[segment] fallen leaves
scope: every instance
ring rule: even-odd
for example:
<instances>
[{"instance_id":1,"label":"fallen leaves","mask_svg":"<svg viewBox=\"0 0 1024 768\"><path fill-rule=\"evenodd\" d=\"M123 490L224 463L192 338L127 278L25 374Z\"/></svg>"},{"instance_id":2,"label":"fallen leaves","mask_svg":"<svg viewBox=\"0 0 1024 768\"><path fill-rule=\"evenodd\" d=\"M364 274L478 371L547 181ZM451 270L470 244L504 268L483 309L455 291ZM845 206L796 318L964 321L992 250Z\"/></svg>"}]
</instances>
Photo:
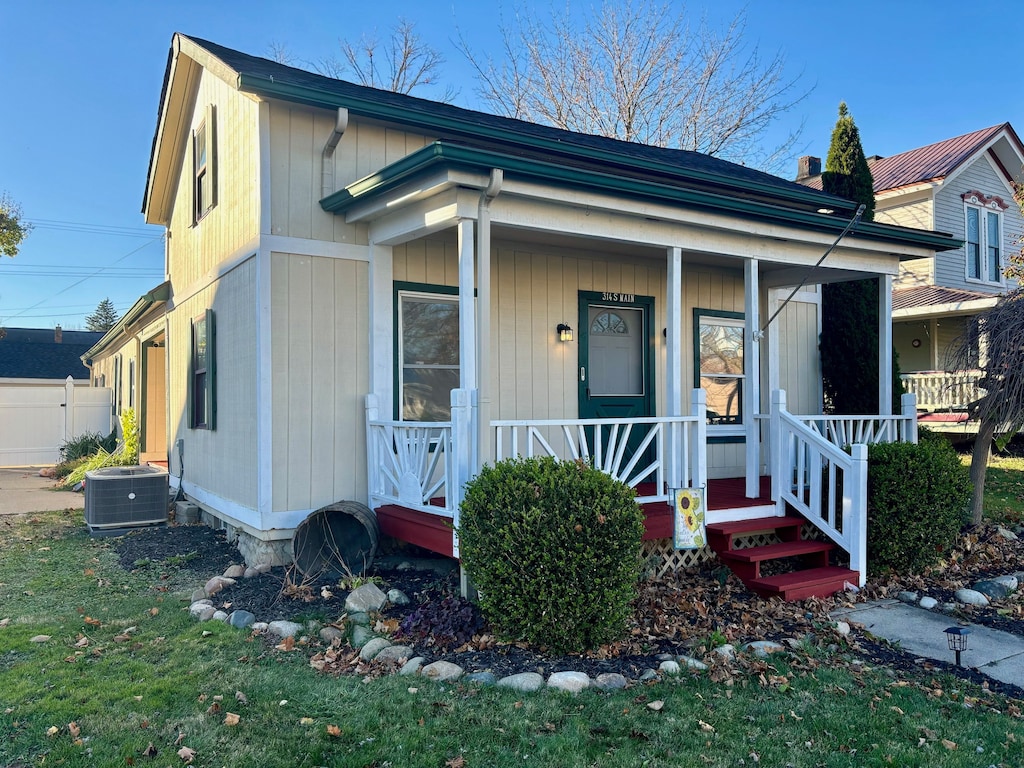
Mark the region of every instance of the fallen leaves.
<instances>
[{"instance_id":1,"label":"fallen leaves","mask_svg":"<svg viewBox=\"0 0 1024 768\"><path fill-rule=\"evenodd\" d=\"M446 768L464 768L466 762L464 756L460 755L450 759L445 762Z\"/></svg>"},{"instance_id":2,"label":"fallen leaves","mask_svg":"<svg viewBox=\"0 0 1024 768\"><path fill-rule=\"evenodd\" d=\"M332 724L326 725L326 732L329 736L337 738L341 736L342 732L339 726Z\"/></svg>"},{"instance_id":3,"label":"fallen leaves","mask_svg":"<svg viewBox=\"0 0 1024 768\"><path fill-rule=\"evenodd\" d=\"M196 751L186 746L178 750L177 753L178 757L187 764L189 764L193 762L197 753Z\"/></svg>"},{"instance_id":4,"label":"fallen leaves","mask_svg":"<svg viewBox=\"0 0 1024 768\"><path fill-rule=\"evenodd\" d=\"M36 635L30 638L30 642L35 643L43 643L47 642L51 639L51 635Z\"/></svg>"},{"instance_id":5,"label":"fallen leaves","mask_svg":"<svg viewBox=\"0 0 1024 768\"><path fill-rule=\"evenodd\" d=\"M241 719L239 715L231 712L227 712L224 721L224 725L229 727L233 727L238 725Z\"/></svg>"}]
</instances>

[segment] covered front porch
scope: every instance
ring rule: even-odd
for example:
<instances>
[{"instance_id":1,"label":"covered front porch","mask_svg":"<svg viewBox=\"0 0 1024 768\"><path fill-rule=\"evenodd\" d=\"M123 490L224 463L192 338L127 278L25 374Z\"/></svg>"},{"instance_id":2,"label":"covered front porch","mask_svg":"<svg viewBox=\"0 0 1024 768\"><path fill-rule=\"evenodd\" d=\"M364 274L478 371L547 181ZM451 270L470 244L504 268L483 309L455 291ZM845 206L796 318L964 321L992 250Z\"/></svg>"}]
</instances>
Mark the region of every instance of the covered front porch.
<instances>
[{"instance_id":1,"label":"covered front porch","mask_svg":"<svg viewBox=\"0 0 1024 768\"><path fill-rule=\"evenodd\" d=\"M853 213L847 202L734 166L735 179L660 163L638 176L621 155L602 165L561 144L562 162L437 142L321 201L324 208L366 226L370 256L370 387L366 403L368 498L386 532L458 558L458 509L463 488L481 466L512 456L546 455L589 462L635 488L647 513L649 538L669 535L667 506L675 489L703 489L711 524L776 518L796 509L846 552L856 579L864 580L865 452L848 444L914 437L914 407L891 414L891 282L901 258L929 256L945 242L939 235L868 222L849 232ZM880 279L879 379L862 383L879 394L879 414L865 417L823 417L818 351L820 283L865 278Z\"/></svg>"}]
</instances>

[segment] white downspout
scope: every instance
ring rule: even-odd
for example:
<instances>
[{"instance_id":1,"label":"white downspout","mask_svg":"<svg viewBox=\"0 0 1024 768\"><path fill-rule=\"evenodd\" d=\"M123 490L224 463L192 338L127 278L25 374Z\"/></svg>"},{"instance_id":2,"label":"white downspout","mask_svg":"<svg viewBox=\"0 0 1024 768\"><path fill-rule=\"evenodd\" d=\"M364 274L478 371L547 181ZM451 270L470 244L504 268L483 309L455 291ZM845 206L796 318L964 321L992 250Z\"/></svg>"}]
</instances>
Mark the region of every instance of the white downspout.
<instances>
[{"instance_id":1,"label":"white downspout","mask_svg":"<svg viewBox=\"0 0 1024 768\"><path fill-rule=\"evenodd\" d=\"M322 199L335 192L334 183L334 173L333 154L348 125L349 117L348 109L340 106L337 111L335 128L326 143L322 151Z\"/></svg>"},{"instance_id":2,"label":"white downspout","mask_svg":"<svg viewBox=\"0 0 1024 768\"><path fill-rule=\"evenodd\" d=\"M490 433L491 382L490 375L491 280L490 276L491 254L490 203L502 191L503 171L494 167L491 171L489 182L481 194L478 213L477 254L478 273L477 300L477 363L479 367L478 388L478 430L479 462L481 466L494 460L494 448Z\"/></svg>"}]
</instances>

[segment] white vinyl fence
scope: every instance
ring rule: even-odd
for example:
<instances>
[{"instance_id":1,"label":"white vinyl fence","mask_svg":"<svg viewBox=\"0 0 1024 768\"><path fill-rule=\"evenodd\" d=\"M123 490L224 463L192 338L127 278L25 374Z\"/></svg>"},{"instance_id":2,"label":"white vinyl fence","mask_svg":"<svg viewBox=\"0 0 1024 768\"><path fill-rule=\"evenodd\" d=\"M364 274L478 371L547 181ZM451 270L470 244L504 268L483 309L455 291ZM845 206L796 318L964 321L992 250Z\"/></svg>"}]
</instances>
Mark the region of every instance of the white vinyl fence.
<instances>
[{"instance_id":1,"label":"white vinyl fence","mask_svg":"<svg viewBox=\"0 0 1024 768\"><path fill-rule=\"evenodd\" d=\"M44 385L0 387L0 466L28 466L56 464L59 460L59 448L65 442L87 432L96 432L106 436L112 430L112 390L107 388L75 387L70 376L63 385Z\"/></svg>"}]
</instances>

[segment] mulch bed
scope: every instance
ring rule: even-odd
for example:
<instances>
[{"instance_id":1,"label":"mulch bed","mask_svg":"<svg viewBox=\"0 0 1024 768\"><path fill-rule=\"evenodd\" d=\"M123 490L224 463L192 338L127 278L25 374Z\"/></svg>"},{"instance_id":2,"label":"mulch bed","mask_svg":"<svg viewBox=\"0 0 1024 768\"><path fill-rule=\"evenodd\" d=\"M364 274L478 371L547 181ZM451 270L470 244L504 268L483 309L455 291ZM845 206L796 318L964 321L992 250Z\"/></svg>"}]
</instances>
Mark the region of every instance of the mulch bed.
<instances>
[{"instance_id":1,"label":"mulch bed","mask_svg":"<svg viewBox=\"0 0 1024 768\"><path fill-rule=\"evenodd\" d=\"M496 642L486 629L463 647L449 651L417 643L417 651L431 660L453 661L468 671L488 669L498 677L524 671L582 671L593 677L604 672L616 672L635 680L645 669L658 667L658 654L701 656L712 642L742 643L756 640L803 641L848 648L869 662L903 672L944 670L1014 698L1024 698L1024 690L993 681L973 671L938 662L925 662L896 648L865 638L845 639L830 629L829 610L852 601L894 596L902 589L916 590L942 601L951 599L954 591L983 577L1024 570L1024 547L985 528L965 534L961 544L941 566L912 577L888 576L873 580L857 597L844 593L828 599L811 599L796 603L764 600L750 594L732 574L715 563L642 583L626 638L586 655L554 657L520 645ZM126 570L151 569L162 579L193 580L197 588L232 564L243 562L240 555L221 532L202 526L171 526L137 531L115 542L120 563ZM226 610L248 609L262 621L315 618L327 624L343 616L346 593L336 582L305 579L293 569L278 567L255 579L240 579L215 597L217 606ZM382 589L398 588L411 597L410 606L390 606L380 618L392 628L420 603L458 594L458 571L397 569L394 557L370 573L380 578ZM1024 604L1019 593L984 609L964 608L964 619L1024 636Z\"/></svg>"}]
</instances>

